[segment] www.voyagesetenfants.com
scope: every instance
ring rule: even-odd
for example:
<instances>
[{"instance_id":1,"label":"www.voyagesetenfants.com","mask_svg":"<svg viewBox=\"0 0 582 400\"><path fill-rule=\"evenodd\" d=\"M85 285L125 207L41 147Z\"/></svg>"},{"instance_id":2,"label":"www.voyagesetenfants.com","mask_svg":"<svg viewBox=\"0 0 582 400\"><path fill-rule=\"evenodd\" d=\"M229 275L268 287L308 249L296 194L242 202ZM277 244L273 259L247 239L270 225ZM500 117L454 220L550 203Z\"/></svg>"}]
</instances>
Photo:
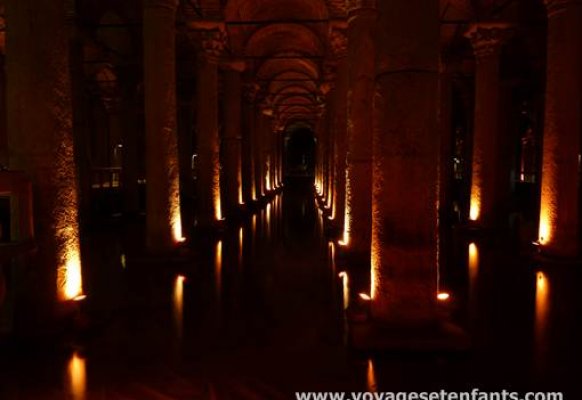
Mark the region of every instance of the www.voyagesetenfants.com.
<instances>
[{"instance_id":1,"label":"www.voyagesetenfants.com","mask_svg":"<svg viewBox=\"0 0 582 400\"><path fill-rule=\"evenodd\" d=\"M442 390L438 392L299 392L295 393L296 400L565 400L562 392L530 392L522 393L504 390L499 392L483 392L476 389L469 392L449 392Z\"/></svg>"}]
</instances>

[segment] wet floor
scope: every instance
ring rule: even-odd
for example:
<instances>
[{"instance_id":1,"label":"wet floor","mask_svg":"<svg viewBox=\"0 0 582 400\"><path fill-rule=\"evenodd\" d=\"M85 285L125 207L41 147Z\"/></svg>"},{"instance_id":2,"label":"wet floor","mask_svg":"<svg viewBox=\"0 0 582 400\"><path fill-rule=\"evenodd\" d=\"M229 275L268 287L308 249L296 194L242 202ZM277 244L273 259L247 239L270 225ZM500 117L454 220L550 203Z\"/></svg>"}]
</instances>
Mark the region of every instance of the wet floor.
<instances>
[{"instance_id":1,"label":"wet floor","mask_svg":"<svg viewBox=\"0 0 582 400\"><path fill-rule=\"evenodd\" d=\"M447 262L442 268L440 287L452 296L441 304L442 312L469 332L474 347L469 352L457 354L363 354L350 349L344 309L367 289L361 271L341 271L334 261L337 245L324 240L323 224L309 184L289 184L273 201L239 226L229 228L219 237L201 237L186 255L169 263L140 256L139 230L110 228L87 235L84 251L85 284L88 297L82 307L86 329L79 334L48 344L17 344L0 359L0 399L290 399L295 391L402 390L544 390L573 392L572 399L580 398L579 376L582 362L582 295L579 289L582 266L542 266L532 263L513 246L511 236L475 240L451 233L446 250Z\"/></svg>"}]
</instances>

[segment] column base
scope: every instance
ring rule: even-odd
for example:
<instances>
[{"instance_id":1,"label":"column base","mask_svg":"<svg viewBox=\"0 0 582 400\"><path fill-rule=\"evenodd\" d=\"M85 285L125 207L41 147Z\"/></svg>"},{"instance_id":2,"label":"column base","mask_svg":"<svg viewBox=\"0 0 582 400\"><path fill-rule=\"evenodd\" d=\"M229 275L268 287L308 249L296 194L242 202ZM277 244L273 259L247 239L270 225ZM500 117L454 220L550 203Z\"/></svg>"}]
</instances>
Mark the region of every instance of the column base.
<instances>
[{"instance_id":1,"label":"column base","mask_svg":"<svg viewBox=\"0 0 582 400\"><path fill-rule=\"evenodd\" d=\"M399 351L425 353L430 352L467 352L471 347L471 341L467 333L461 328L453 323L440 321L422 326L409 326L377 321L367 321L363 322L351 323L349 329L349 340L352 347L361 351Z\"/></svg>"}]
</instances>

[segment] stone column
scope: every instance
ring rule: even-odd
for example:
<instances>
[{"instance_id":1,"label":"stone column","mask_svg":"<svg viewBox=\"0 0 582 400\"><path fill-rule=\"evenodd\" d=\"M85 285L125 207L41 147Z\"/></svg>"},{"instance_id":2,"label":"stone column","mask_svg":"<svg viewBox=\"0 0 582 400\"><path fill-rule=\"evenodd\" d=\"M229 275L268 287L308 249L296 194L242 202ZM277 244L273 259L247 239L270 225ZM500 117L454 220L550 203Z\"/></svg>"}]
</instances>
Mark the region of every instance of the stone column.
<instances>
[{"instance_id":1,"label":"stone column","mask_svg":"<svg viewBox=\"0 0 582 400\"><path fill-rule=\"evenodd\" d=\"M373 32L377 17L377 11L375 7L375 1L355 1L349 10L348 29L348 61L349 69L347 101L348 105L346 195L346 200L344 232L341 244L347 246L347 251L355 263L369 266L371 239L372 204L372 140L373 134L372 117L375 73L375 48Z\"/></svg>"},{"instance_id":2,"label":"stone column","mask_svg":"<svg viewBox=\"0 0 582 400\"><path fill-rule=\"evenodd\" d=\"M241 74L243 66L231 64L229 69L225 70L225 122L225 131L223 141L224 169L225 201L224 208L226 216L231 216L235 214L243 202L241 160L241 144L242 138L241 129L242 125L241 116L242 88L241 90Z\"/></svg>"},{"instance_id":3,"label":"stone column","mask_svg":"<svg viewBox=\"0 0 582 400\"><path fill-rule=\"evenodd\" d=\"M126 84L123 94L124 126L123 139L123 162L122 171L123 193L124 215L137 216L140 210L139 189L138 181L139 177L138 124L138 99L137 88L132 84Z\"/></svg>"},{"instance_id":4,"label":"stone column","mask_svg":"<svg viewBox=\"0 0 582 400\"><path fill-rule=\"evenodd\" d=\"M171 250L182 238L182 231L180 209L179 176L179 165L177 143L175 59L176 11L178 2L174 0L146 0L144 4L144 21L143 25L144 43L144 78L145 100L146 142L146 170L147 192L146 200L147 246L150 251L163 252Z\"/></svg>"},{"instance_id":5,"label":"stone column","mask_svg":"<svg viewBox=\"0 0 582 400\"><path fill-rule=\"evenodd\" d=\"M242 147L242 171L243 197L246 204L249 205L256 199L255 194L255 179L254 177L255 173L253 153L254 133L254 108L253 104L255 94L254 85L246 85L244 92L244 100L242 106L242 120L243 124Z\"/></svg>"},{"instance_id":6,"label":"stone column","mask_svg":"<svg viewBox=\"0 0 582 400\"><path fill-rule=\"evenodd\" d=\"M254 118L253 131L253 143L252 147L254 168L255 194L255 199L260 201L265 193L264 188L264 169L263 136L264 132L263 125L263 116L260 107L255 107L253 114Z\"/></svg>"},{"instance_id":7,"label":"stone column","mask_svg":"<svg viewBox=\"0 0 582 400\"><path fill-rule=\"evenodd\" d=\"M273 148L272 143L273 139L272 124L272 109L268 108L264 108L261 112L260 119L260 125L262 140L261 146L262 150L263 168L263 177L262 181L265 195L270 193L272 191L273 157L272 152Z\"/></svg>"},{"instance_id":8,"label":"stone column","mask_svg":"<svg viewBox=\"0 0 582 400\"><path fill-rule=\"evenodd\" d=\"M14 0L6 2L7 38L6 62L7 82L7 119L11 169L24 171L33 182L35 237L38 248L31 265L34 271L31 284L32 290L26 292L27 301L39 308L38 313L28 309L21 314L30 320L50 318L55 300L72 300L83 294L79 238L77 173L75 165L69 55L70 29L67 25L67 0Z\"/></svg>"},{"instance_id":9,"label":"stone column","mask_svg":"<svg viewBox=\"0 0 582 400\"><path fill-rule=\"evenodd\" d=\"M540 219L539 238L543 251L551 255L571 257L580 254L580 157L582 122L580 115L582 108L582 0L546 0L548 15L548 36L545 125L543 143L541 208Z\"/></svg>"},{"instance_id":10,"label":"stone column","mask_svg":"<svg viewBox=\"0 0 582 400\"><path fill-rule=\"evenodd\" d=\"M343 229L345 219L346 179L347 133L347 123L349 76L349 64L347 58L347 38L345 30L335 29L332 32L332 47L334 55L337 61L337 71L334 108L335 108L335 113L333 129L335 138L334 145L334 187L335 192L332 217L335 227Z\"/></svg>"},{"instance_id":11,"label":"stone column","mask_svg":"<svg viewBox=\"0 0 582 400\"><path fill-rule=\"evenodd\" d=\"M0 166L7 166L9 161L8 148L8 137L6 119L6 68L5 57L1 57L0 60Z\"/></svg>"},{"instance_id":12,"label":"stone column","mask_svg":"<svg viewBox=\"0 0 582 400\"><path fill-rule=\"evenodd\" d=\"M197 104L197 152L198 156L197 175L197 216L198 226L205 229L214 227L217 222L222 220L222 210L220 172L220 149L218 119L218 73L217 64L220 53L212 50L222 37L219 30L207 32L204 41L204 47L209 50L198 55Z\"/></svg>"},{"instance_id":13,"label":"stone column","mask_svg":"<svg viewBox=\"0 0 582 400\"><path fill-rule=\"evenodd\" d=\"M372 235L371 310L374 319L399 325L422 326L433 323L436 319L437 249L437 193L438 133L439 27L439 0L394 0L378 2L377 73L374 103Z\"/></svg>"},{"instance_id":14,"label":"stone column","mask_svg":"<svg viewBox=\"0 0 582 400\"><path fill-rule=\"evenodd\" d=\"M503 216L507 217L509 189L509 172L503 169L499 160L503 134L500 121L500 54L502 45L510 33L509 27L504 24L485 23L473 25L465 35L470 39L473 46L476 61L475 84L475 104L471 191L470 220L479 227L492 227L505 225Z\"/></svg>"}]
</instances>

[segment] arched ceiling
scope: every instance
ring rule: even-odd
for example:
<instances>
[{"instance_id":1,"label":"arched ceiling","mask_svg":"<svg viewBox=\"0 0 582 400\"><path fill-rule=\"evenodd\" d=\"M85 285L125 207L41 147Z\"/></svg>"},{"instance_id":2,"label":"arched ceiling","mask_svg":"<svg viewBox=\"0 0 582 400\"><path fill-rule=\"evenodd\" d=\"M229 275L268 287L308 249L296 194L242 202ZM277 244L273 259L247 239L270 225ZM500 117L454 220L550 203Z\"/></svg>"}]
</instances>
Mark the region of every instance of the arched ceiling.
<instances>
[{"instance_id":1,"label":"arched ceiling","mask_svg":"<svg viewBox=\"0 0 582 400\"><path fill-rule=\"evenodd\" d=\"M232 52L246 60L250 75L254 77L261 90L260 98L271 108L279 125L286 125L290 119L304 118L308 122L316 117L319 104L319 90L323 77L323 62L329 55L330 19L346 11L340 7L346 1L304 0L228 0L223 14Z\"/></svg>"}]
</instances>

